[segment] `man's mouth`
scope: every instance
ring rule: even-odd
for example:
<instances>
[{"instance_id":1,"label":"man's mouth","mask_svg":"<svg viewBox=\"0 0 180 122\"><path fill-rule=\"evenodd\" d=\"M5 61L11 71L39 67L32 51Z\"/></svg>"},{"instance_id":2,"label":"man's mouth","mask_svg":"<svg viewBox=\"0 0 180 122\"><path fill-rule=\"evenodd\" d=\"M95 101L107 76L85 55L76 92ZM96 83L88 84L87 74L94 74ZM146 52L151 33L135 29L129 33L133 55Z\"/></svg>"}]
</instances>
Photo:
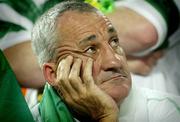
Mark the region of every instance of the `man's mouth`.
<instances>
[{"instance_id":1,"label":"man's mouth","mask_svg":"<svg viewBox=\"0 0 180 122\"><path fill-rule=\"evenodd\" d=\"M123 81L127 79L127 75L119 74L120 73L113 75L108 78L107 78L103 80L102 79L102 83L105 83L106 82L118 80Z\"/></svg>"}]
</instances>

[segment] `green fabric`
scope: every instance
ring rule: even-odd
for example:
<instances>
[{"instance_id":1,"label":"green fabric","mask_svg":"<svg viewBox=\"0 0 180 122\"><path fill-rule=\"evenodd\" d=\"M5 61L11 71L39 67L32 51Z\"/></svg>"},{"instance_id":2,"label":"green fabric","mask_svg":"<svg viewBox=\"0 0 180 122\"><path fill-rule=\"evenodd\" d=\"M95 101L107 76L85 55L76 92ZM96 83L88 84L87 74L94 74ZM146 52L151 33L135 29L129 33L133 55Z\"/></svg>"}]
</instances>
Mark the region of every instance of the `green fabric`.
<instances>
[{"instance_id":1,"label":"green fabric","mask_svg":"<svg viewBox=\"0 0 180 122\"><path fill-rule=\"evenodd\" d=\"M40 7L36 6L36 5L33 0L4 0L0 0L0 4L5 4L11 8L20 15L26 18L33 23L37 20L40 15L41 15L47 10L63 0L48 0L43 3ZM0 19L0 39L2 38L10 32L15 32L23 30L27 31L26 30L22 25L18 25L14 23L9 22L10 20L9 21L5 21L1 20L2 17L3 19L3 16L1 16ZM4 14L6 13L1 14L3 15Z\"/></svg>"},{"instance_id":2,"label":"green fabric","mask_svg":"<svg viewBox=\"0 0 180 122\"><path fill-rule=\"evenodd\" d=\"M101 5L102 5L101 11L106 14L113 12L115 8L114 1L115 0L99 0Z\"/></svg>"},{"instance_id":3,"label":"green fabric","mask_svg":"<svg viewBox=\"0 0 180 122\"><path fill-rule=\"evenodd\" d=\"M90 4L101 11L105 14L107 14L113 12L115 7L114 4L114 0L85 0L83 1Z\"/></svg>"},{"instance_id":4,"label":"green fabric","mask_svg":"<svg viewBox=\"0 0 180 122\"><path fill-rule=\"evenodd\" d=\"M7 33L12 32L17 32L23 30L24 30L26 29L22 27L22 26L8 22L2 21L0 19L0 38L4 37Z\"/></svg>"},{"instance_id":5,"label":"green fabric","mask_svg":"<svg viewBox=\"0 0 180 122\"><path fill-rule=\"evenodd\" d=\"M67 107L64 103L60 97L57 93L50 85L46 84L43 95L42 101L40 102L39 109L41 118L43 122L74 122L73 116L72 116Z\"/></svg>"},{"instance_id":6,"label":"green fabric","mask_svg":"<svg viewBox=\"0 0 180 122\"><path fill-rule=\"evenodd\" d=\"M0 121L3 122L34 122L34 121L29 109L23 96L14 74L10 67L1 50L0 51Z\"/></svg>"},{"instance_id":7,"label":"green fabric","mask_svg":"<svg viewBox=\"0 0 180 122\"><path fill-rule=\"evenodd\" d=\"M42 10L42 14L43 13L48 10L48 9L61 2L65 0L48 0L41 6Z\"/></svg>"},{"instance_id":8,"label":"green fabric","mask_svg":"<svg viewBox=\"0 0 180 122\"><path fill-rule=\"evenodd\" d=\"M33 0L0 0L0 3L4 3L7 4L15 10L16 12L32 21L34 23L37 18L41 13L41 9L39 9L36 5Z\"/></svg>"},{"instance_id":9,"label":"green fabric","mask_svg":"<svg viewBox=\"0 0 180 122\"><path fill-rule=\"evenodd\" d=\"M58 3L63 1L65 0L44 0L44 2L39 8L34 2L34 0L0 0L0 4L7 4L9 6L15 11L19 14L23 16L28 19L34 23L35 23L35 22L39 16L43 14L44 12Z\"/></svg>"}]
</instances>

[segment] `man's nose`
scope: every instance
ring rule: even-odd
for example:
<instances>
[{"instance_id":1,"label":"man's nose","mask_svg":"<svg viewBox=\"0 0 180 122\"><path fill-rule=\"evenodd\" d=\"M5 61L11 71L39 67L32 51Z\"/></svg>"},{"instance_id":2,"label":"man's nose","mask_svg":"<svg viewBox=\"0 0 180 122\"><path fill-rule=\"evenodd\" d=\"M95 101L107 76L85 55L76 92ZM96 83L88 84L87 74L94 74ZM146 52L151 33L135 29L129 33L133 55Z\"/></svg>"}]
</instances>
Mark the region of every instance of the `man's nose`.
<instances>
[{"instance_id":1,"label":"man's nose","mask_svg":"<svg viewBox=\"0 0 180 122\"><path fill-rule=\"evenodd\" d=\"M109 70L113 70L114 68L114 70L122 67L122 61L121 60L122 56L121 56L116 53L115 52L112 48L111 48L104 50L102 57L102 62L101 66L102 64L102 69L105 71Z\"/></svg>"}]
</instances>

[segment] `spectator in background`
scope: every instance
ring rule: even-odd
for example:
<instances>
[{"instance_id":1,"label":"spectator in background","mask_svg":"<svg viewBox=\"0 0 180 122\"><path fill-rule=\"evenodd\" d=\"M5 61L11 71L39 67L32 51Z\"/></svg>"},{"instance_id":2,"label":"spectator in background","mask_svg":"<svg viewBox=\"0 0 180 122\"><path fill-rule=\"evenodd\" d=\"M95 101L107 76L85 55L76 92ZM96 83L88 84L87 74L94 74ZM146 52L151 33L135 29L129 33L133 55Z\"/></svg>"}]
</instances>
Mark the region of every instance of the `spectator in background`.
<instances>
[{"instance_id":1,"label":"spectator in background","mask_svg":"<svg viewBox=\"0 0 180 122\"><path fill-rule=\"evenodd\" d=\"M1 1L0 6L0 22L1 26L0 37L0 49L2 49L5 55L10 63L11 66L15 72L17 78L21 86L31 88L39 88L43 86L45 82L43 77L41 73L36 59L33 53L32 54L31 43L31 30L36 19L45 11L52 6L62 1L60 0L25 0L21 1L21 0L16 1L12 0L8 0L4 1ZM20 60L23 58L25 60Z\"/></svg>"},{"instance_id":2,"label":"spectator in background","mask_svg":"<svg viewBox=\"0 0 180 122\"><path fill-rule=\"evenodd\" d=\"M3 53L0 49L0 120L4 122L19 122L23 121L30 122L34 122L33 117L23 96L20 90L16 77L4 55L3 54Z\"/></svg>"},{"instance_id":3,"label":"spectator in background","mask_svg":"<svg viewBox=\"0 0 180 122\"><path fill-rule=\"evenodd\" d=\"M32 89L23 89L25 96L26 99L30 107L37 103L37 90L33 89L38 89L43 87L45 85L45 81L43 76L40 70L40 68L37 62L37 60L32 51L31 46L31 30L37 18L45 11L52 6L56 4L62 0L15 0L17 1L11 0L0 1L0 49L3 50L3 51L11 66L16 75L16 77L21 87L30 88L34 88Z\"/></svg>"}]
</instances>

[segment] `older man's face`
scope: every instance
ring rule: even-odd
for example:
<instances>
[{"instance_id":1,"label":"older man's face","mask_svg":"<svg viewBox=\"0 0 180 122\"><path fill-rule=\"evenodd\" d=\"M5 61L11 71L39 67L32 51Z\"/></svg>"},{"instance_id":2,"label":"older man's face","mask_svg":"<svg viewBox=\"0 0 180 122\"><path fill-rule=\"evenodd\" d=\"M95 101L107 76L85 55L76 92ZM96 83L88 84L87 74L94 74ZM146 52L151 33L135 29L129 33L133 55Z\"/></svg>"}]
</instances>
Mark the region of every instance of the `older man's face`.
<instances>
[{"instance_id":1,"label":"older man's face","mask_svg":"<svg viewBox=\"0 0 180 122\"><path fill-rule=\"evenodd\" d=\"M68 55L72 55L75 58L79 58L83 60L82 68L82 72L85 63L90 56L94 60L93 71L93 77L97 85L114 99L118 103L124 98L128 95L131 85L131 79L130 74L128 70L125 56L123 51L119 44L118 36L112 25L107 18L96 13L90 13L86 12L84 13L80 13L76 11L70 11L64 13L60 19L58 26L60 41L59 45L56 51L58 55L57 60L59 61Z\"/></svg>"}]
</instances>

